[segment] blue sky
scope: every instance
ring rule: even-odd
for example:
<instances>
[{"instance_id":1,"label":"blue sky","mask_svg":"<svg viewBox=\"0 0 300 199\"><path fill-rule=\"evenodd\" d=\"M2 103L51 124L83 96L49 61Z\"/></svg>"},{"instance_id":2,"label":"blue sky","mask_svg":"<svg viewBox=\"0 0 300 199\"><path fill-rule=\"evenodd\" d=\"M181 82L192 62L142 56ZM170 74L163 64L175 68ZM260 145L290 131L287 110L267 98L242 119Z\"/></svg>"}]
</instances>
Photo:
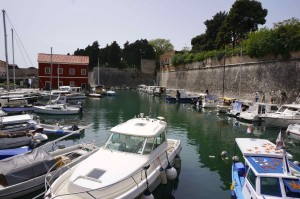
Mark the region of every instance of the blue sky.
<instances>
[{"instance_id":1,"label":"blue sky","mask_svg":"<svg viewBox=\"0 0 300 199\"><path fill-rule=\"evenodd\" d=\"M6 22L8 49L8 57L9 63L12 63L12 45L11 32L12 24L16 31L15 38L17 34L24 47L26 52L22 49L21 44L15 40L14 45L15 63L22 67L28 67L32 66L37 67L37 53L50 53L50 48L53 47L53 53L58 54L73 54L77 48L84 48L95 41L99 42L101 48L115 41L122 47L127 40L131 43L141 39L145 39L149 40L158 38L169 39L174 46L176 50L182 50L183 47L191 47L190 43L192 38L205 32L205 25L202 23L220 11L224 11L228 12L235 0L183 0L111 0L0 0L0 8L5 10L9 18ZM263 26L273 27L273 23L294 17L300 19L300 14L299 10L300 4L300 0L261 0L262 6L268 10L267 23ZM1 11L0 30L0 60L5 60L3 23L3 17Z\"/></svg>"}]
</instances>

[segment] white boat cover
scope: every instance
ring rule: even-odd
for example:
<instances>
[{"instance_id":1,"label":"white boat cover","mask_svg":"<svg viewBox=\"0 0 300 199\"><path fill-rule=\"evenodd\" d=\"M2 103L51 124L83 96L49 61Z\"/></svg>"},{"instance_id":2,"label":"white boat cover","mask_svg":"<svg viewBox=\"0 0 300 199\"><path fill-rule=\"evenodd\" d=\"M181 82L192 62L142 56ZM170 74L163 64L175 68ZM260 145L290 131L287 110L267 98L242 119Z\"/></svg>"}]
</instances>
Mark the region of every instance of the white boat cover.
<instances>
[{"instance_id":1,"label":"white boat cover","mask_svg":"<svg viewBox=\"0 0 300 199\"><path fill-rule=\"evenodd\" d=\"M44 148L40 147L35 149L28 153L16 156L11 157L0 161L0 185L4 186L9 186L37 177L46 173L56 162L55 158L48 153Z\"/></svg>"},{"instance_id":2,"label":"white boat cover","mask_svg":"<svg viewBox=\"0 0 300 199\"><path fill-rule=\"evenodd\" d=\"M29 114L24 114L22 115L17 115L9 116L1 117L0 120L3 125L7 124L11 124L22 123L27 122L33 119L31 117Z\"/></svg>"},{"instance_id":3,"label":"white boat cover","mask_svg":"<svg viewBox=\"0 0 300 199\"><path fill-rule=\"evenodd\" d=\"M282 158L283 154L283 151L281 150L276 150L276 145L266 139L244 138L235 138L236 142L241 151L244 156L262 156L275 157ZM288 153L287 152L287 157L292 159L292 155Z\"/></svg>"}]
</instances>

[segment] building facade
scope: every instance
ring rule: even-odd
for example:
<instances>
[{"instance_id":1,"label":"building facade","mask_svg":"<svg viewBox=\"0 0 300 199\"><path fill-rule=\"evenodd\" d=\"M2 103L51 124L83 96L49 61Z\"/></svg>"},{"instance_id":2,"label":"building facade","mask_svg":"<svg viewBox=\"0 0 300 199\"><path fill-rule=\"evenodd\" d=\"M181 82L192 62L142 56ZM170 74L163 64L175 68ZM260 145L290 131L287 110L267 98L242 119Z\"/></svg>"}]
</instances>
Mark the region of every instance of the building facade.
<instances>
[{"instance_id":1,"label":"building facade","mask_svg":"<svg viewBox=\"0 0 300 199\"><path fill-rule=\"evenodd\" d=\"M38 53L38 61L39 83L39 88L47 90L56 89L60 86L71 86L80 87L83 89L87 89L88 85L88 72L89 56L78 56L66 55L50 54Z\"/></svg>"}]
</instances>

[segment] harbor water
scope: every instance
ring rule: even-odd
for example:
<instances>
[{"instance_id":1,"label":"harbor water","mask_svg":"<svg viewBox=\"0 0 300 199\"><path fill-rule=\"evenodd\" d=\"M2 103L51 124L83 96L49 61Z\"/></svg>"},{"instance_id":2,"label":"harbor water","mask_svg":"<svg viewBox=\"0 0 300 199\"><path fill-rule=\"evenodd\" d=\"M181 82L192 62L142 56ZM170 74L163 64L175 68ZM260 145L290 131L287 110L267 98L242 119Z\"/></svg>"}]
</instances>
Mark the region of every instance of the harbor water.
<instances>
[{"instance_id":1,"label":"harbor water","mask_svg":"<svg viewBox=\"0 0 300 199\"><path fill-rule=\"evenodd\" d=\"M241 159L242 157L235 145L235 138L240 137L267 138L274 143L280 130L284 133L285 129L268 128L263 125L254 124L251 128L251 134L247 133L249 124L239 122L234 119L230 119L225 115L219 114L213 109L195 109L189 104L176 104L166 103L163 98L156 97L136 91L119 90L121 91L116 91L117 95L110 97L104 97L100 99L94 98L87 98L83 104L83 114L70 116L55 116L39 115L41 120L48 123L55 123L85 125L93 123L86 131L82 138L65 140L59 143L66 146L83 142L90 142L100 146L104 144L109 135L109 130L114 126L136 116L140 113L154 117L163 116L168 125L168 138L180 139L182 144L181 159L181 168L177 180L169 181L167 185L161 185L152 193L156 199L166 199L171 198L182 199L186 198L193 199L206 198L219 199L230 198L229 190L231 183L231 157L236 154ZM287 140L288 151L294 156L294 160L300 160L300 145L291 140ZM31 198L43 191L41 190L22 198ZM229 158L221 158L222 151L226 151Z\"/></svg>"}]
</instances>

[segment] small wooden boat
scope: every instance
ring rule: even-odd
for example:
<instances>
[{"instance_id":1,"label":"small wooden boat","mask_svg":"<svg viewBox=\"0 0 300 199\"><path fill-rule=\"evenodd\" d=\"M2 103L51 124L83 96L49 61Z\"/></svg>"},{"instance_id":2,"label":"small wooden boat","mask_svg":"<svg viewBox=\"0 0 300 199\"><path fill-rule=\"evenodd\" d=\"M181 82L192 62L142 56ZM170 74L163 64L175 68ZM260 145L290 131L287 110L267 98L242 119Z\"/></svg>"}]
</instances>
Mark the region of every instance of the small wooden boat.
<instances>
[{"instance_id":1,"label":"small wooden boat","mask_svg":"<svg viewBox=\"0 0 300 199\"><path fill-rule=\"evenodd\" d=\"M86 126L68 125L70 126L59 125L59 123L53 124L54 125L49 124L37 123L34 128L37 129L41 128L43 129L43 133L49 136L64 136L70 134L72 135L70 136L80 137L84 133Z\"/></svg>"},{"instance_id":2,"label":"small wooden boat","mask_svg":"<svg viewBox=\"0 0 300 199\"><path fill-rule=\"evenodd\" d=\"M39 128L41 129L31 130L22 131L10 132L0 132L0 149L5 149L18 147L22 146L29 145L34 141L32 140L37 140L44 141L48 139L47 135L42 134L43 129Z\"/></svg>"}]
</instances>

